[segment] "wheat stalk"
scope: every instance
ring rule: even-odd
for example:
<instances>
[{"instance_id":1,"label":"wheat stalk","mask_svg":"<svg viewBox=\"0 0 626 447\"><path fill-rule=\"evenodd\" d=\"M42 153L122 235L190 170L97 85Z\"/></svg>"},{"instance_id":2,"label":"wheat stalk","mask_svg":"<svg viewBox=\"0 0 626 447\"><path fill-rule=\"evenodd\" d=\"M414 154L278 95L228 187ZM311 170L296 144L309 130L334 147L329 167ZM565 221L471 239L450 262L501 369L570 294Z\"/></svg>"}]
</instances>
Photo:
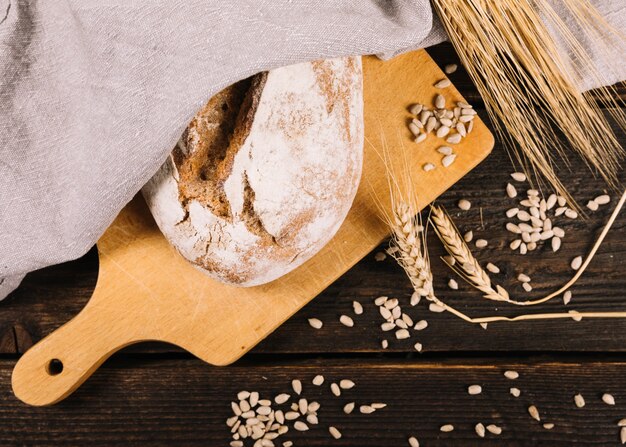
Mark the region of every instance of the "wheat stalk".
<instances>
[{"instance_id":1,"label":"wheat stalk","mask_svg":"<svg viewBox=\"0 0 626 447\"><path fill-rule=\"evenodd\" d=\"M583 73L593 79L596 84L606 83L606 77L595 69L592 59L561 17L547 0L501 0L488 2L484 0L432 0L455 49L485 102L485 106L500 136L527 174L540 173L562 195L574 203L556 174L555 167L560 160L567 166L567 156L558 135L562 134L570 147L580 154L589 166L597 170L610 185L617 185L616 174L623 151L608 122L591 96L581 92L580 86ZM610 55L611 43L623 45L624 39L618 32L614 32L589 1L564 0L560 3L570 14L583 35L580 39L589 39L601 47L596 50ZM615 109L610 112L624 130L626 117L606 88L595 92L605 104L609 103ZM563 50L571 52L575 65L561 57ZM615 58L622 54L615 52Z\"/></svg>"}]
</instances>

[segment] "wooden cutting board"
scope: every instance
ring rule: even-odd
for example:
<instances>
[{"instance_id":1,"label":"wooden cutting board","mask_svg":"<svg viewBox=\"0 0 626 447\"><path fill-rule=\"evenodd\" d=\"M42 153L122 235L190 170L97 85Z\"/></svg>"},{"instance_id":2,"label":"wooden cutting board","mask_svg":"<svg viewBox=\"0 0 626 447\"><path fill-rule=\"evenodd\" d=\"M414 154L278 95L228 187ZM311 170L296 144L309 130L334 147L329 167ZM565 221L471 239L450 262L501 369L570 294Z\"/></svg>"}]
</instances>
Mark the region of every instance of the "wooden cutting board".
<instances>
[{"instance_id":1,"label":"wooden cutting board","mask_svg":"<svg viewBox=\"0 0 626 447\"><path fill-rule=\"evenodd\" d=\"M390 206L385 164L381 158L384 146L390 158L407 164L422 206L427 205L485 158L493 147L493 137L483 123L476 119L473 132L454 148L459 157L448 169L441 167L441 155L434 150L444 142L433 135L419 145L414 143L407 128L410 117L407 109L413 102L431 104L436 93L443 93L450 104L463 98L453 87L440 91L432 85L445 76L425 51L416 51L383 62L373 57L364 57L365 151L362 181L351 211L336 236L313 258L289 274L266 285L249 288L239 288L218 283L192 267L169 245L158 229L141 197L136 197L122 211L98 242L100 264L98 280L92 298L77 316L32 347L18 362L12 376L13 391L18 398L30 405L49 405L64 399L85 381L111 354L128 345L147 340L165 341L182 347L210 364L225 365L234 362L279 326L378 245L388 235L375 196L385 208ZM421 168L427 161L439 166L434 171L424 172Z\"/></svg>"}]
</instances>

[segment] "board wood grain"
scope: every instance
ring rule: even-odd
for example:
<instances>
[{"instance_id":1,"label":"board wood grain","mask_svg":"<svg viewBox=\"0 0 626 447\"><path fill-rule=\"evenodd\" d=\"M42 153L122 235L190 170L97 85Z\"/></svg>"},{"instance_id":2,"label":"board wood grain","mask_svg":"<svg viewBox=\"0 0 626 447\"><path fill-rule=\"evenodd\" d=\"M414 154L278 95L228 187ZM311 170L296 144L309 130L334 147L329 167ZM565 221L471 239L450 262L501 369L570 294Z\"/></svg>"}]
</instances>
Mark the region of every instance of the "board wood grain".
<instances>
[{"instance_id":1,"label":"board wood grain","mask_svg":"<svg viewBox=\"0 0 626 447\"><path fill-rule=\"evenodd\" d=\"M47 405L60 401L76 389L113 353L127 345L148 340L164 341L180 346L206 362L216 365L226 365L238 359L378 245L388 234L381 217L381 210L389 207L386 168L381 153L386 152L391 159L402 159L409 171L417 174L410 180L423 205L428 204L484 159L493 147L493 137L484 124L477 119L473 133L455 148L459 157L451 167L423 173L420 167L427 162L440 163L441 155L434 150L442 143L433 135L420 145L412 143L406 125L409 115L406 108L413 102L430 104L438 91L432 85L445 76L423 50L406 54L386 62L370 57L364 58L364 86L366 139L363 178L351 211L336 236L313 258L294 271L269 284L248 288L239 288L218 283L192 267L176 253L160 233L141 198L135 198L120 214L98 242L100 266L96 288L86 307L72 320L31 348L16 365L12 378L13 389L17 397L30 405ZM456 89L441 91L451 103L463 99Z\"/></svg>"}]
</instances>

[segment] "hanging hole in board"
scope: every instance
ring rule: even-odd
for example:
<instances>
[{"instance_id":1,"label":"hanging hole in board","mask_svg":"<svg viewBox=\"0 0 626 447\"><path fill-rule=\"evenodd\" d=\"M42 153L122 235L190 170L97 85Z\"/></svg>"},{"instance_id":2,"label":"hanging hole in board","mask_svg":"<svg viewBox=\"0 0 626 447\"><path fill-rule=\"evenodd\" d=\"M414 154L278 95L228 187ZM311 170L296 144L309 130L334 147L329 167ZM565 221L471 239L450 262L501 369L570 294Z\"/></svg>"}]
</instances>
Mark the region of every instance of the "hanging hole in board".
<instances>
[{"instance_id":1,"label":"hanging hole in board","mask_svg":"<svg viewBox=\"0 0 626 447\"><path fill-rule=\"evenodd\" d=\"M49 375L54 376L58 375L59 374L63 371L63 364L61 360L55 358L55 359L50 360L46 366L46 371Z\"/></svg>"}]
</instances>

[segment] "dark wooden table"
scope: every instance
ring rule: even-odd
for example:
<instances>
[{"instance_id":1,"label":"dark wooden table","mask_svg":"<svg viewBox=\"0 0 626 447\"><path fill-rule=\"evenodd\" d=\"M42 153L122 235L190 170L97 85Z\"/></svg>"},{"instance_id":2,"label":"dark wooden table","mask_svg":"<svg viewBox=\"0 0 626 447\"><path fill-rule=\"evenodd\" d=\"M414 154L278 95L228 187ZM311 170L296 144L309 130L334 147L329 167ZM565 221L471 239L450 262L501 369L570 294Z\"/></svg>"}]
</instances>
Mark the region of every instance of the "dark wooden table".
<instances>
[{"instance_id":1,"label":"dark wooden table","mask_svg":"<svg viewBox=\"0 0 626 447\"><path fill-rule=\"evenodd\" d=\"M390 259L379 262L369 255L235 365L223 368L209 366L173 346L151 343L131 347L113 356L70 398L50 408L31 408L18 401L11 392L10 373L21 353L79 312L89 298L96 280L98 264L95 248L79 260L33 272L13 294L0 304L0 445L170 445L227 446L231 435L224 422L231 414L230 404L239 390L255 390L268 397L289 391L292 378L304 381L304 395L321 403L320 424L304 434L292 430L274 442L292 440L296 446L406 446L408 436L415 435L423 446L520 446L619 445L618 419L626 418L626 320L558 320L490 324L486 330L462 321L449 314L429 312L425 303L409 307L410 285L401 269ZM610 190L613 202L588 218L565 222L566 237L558 254L543 248L524 256L509 251L504 212L512 204L503 191L513 169L505 150L497 143L492 156L440 198L460 227L490 241L489 247L476 253L481 260L497 263L503 272L493 276L518 297L539 297L563 284L572 274L569 264L573 257L587 253L619 196ZM620 216L600 251L573 290L573 301L565 307L560 299L531 309L527 312L626 310L626 216ZM437 258L443 252L436 240L429 239L438 296L471 315L515 314L519 309L486 301L464 283L457 292L445 287L451 275ZM427 319L430 327L408 340L399 341L389 336L389 349L381 349L381 318L372 300L380 294L398 298L414 320ZM606 189L574 156L570 170L560 172L577 199L583 204ZM386 402L389 406L370 415L342 413L344 403ZM462 69L451 77L466 97L480 108L480 99ZM351 329L338 323L339 314L352 314L352 300L359 300L366 310ZM344 378L351 378L357 385L337 399L328 391L328 383ZM473 428L477 422L502 426L503 433L479 439ZM437 62L444 65L457 59L448 44L430 50ZM544 421L556 424L550 431L528 416L527 407L536 404ZM515 277L522 271L532 276L533 292L524 293ZM454 205L459 198L467 198L474 204L470 212L462 212ZM316 332L306 322L311 316L324 320L324 328ZM484 393L472 397L466 392L469 384L482 384ZM326 429L331 424L342 430L343 439L333 440ZM574 404L573 395L582 392L588 404L579 410ZM317 388L309 383L317 373L326 376L325 386ZM615 396L616 406L608 406L600 400L605 391ZM521 377L514 381L504 378L504 370L516 369ZM450 423L456 428L452 433L440 433L439 426ZM509 395L511 385L522 390L519 399ZM412 347L418 339L425 347L420 355Z\"/></svg>"}]
</instances>

